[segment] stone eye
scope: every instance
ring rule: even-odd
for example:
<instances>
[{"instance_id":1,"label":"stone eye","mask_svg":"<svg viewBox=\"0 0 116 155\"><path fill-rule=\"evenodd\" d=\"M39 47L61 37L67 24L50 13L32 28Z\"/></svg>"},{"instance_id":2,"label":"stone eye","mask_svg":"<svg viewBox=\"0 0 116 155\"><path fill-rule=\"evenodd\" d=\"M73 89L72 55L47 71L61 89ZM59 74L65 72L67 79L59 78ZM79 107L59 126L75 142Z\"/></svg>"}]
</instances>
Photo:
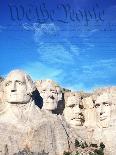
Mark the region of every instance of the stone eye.
<instances>
[{"instance_id":1,"label":"stone eye","mask_svg":"<svg viewBox=\"0 0 116 155\"><path fill-rule=\"evenodd\" d=\"M97 104L96 103L95 108L98 108L100 105L101 104Z\"/></svg>"},{"instance_id":2,"label":"stone eye","mask_svg":"<svg viewBox=\"0 0 116 155\"><path fill-rule=\"evenodd\" d=\"M79 105L79 108L82 109L84 108L83 105Z\"/></svg>"},{"instance_id":3,"label":"stone eye","mask_svg":"<svg viewBox=\"0 0 116 155\"><path fill-rule=\"evenodd\" d=\"M24 84L20 81L18 81L16 82L20 85L22 85Z\"/></svg>"},{"instance_id":4,"label":"stone eye","mask_svg":"<svg viewBox=\"0 0 116 155\"><path fill-rule=\"evenodd\" d=\"M104 102L103 104L106 106L109 106L109 103Z\"/></svg>"},{"instance_id":5,"label":"stone eye","mask_svg":"<svg viewBox=\"0 0 116 155\"><path fill-rule=\"evenodd\" d=\"M52 93L56 93L56 91L54 90L50 90Z\"/></svg>"},{"instance_id":6,"label":"stone eye","mask_svg":"<svg viewBox=\"0 0 116 155\"><path fill-rule=\"evenodd\" d=\"M42 90L41 92L43 95L46 91L47 90Z\"/></svg>"},{"instance_id":7,"label":"stone eye","mask_svg":"<svg viewBox=\"0 0 116 155\"><path fill-rule=\"evenodd\" d=\"M10 81L6 83L5 86L9 86L11 82Z\"/></svg>"},{"instance_id":8,"label":"stone eye","mask_svg":"<svg viewBox=\"0 0 116 155\"><path fill-rule=\"evenodd\" d=\"M21 85L23 83L21 82L17 82Z\"/></svg>"},{"instance_id":9,"label":"stone eye","mask_svg":"<svg viewBox=\"0 0 116 155\"><path fill-rule=\"evenodd\" d=\"M68 107L72 108L75 107L75 104L73 104Z\"/></svg>"}]
</instances>

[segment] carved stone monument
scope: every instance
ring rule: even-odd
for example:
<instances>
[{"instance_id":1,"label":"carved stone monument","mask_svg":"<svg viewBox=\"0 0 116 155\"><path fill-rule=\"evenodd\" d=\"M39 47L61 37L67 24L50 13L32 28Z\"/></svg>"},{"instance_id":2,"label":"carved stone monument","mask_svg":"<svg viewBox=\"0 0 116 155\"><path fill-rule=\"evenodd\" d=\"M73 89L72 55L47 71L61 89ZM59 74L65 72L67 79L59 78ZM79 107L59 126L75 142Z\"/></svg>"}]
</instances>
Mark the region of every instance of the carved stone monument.
<instances>
[{"instance_id":1,"label":"carved stone monument","mask_svg":"<svg viewBox=\"0 0 116 155\"><path fill-rule=\"evenodd\" d=\"M54 81L50 80L39 80L41 81L37 81L36 84L41 96L43 99L43 105L42 109L46 110L47 111L53 113L51 112L55 110L56 109L57 109L58 102L61 100L62 100L62 93L60 88Z\"/></svg>"},{"instance_id":2,"label":"carved stone monument","mask_svg":"<svg viewBox=\"0 0 116 155\"><path fill-rule=\"evenodd\" d=\"M111 94L105 93L97 97L95 104L96 111L97 117L97 124L99 124L104 128L108 127L110 122L111 116Z\"/></svg>"},{"instance_id":3,"label":"carved stone monument","mask_svg":"<svg viewBox=\"0 0 116 155\"><path fill-rule=\"evenodd\" d=\"M68 97L66 102L65 104L65 108L63 114L64 112L64 116L68 124L73 127L76 128L83 125L84 121L84 116L82 110L83 106L82 106L80 97L76 94L75 93L71 93L69 97Z\"/></svg>"},{"instance_id":4,"label":"carved stone monument","mask_svg":"<svg viewBox=\"0 0 116 155\"><path fill-rule=\"evenodd\" d=\"M96 125L96 115L93 101L93 97L92 96L88 96L90 97L87 97L82 100L84 109L84 113L85 121L84 126L91 127L97 126Z\"/></svg>"},{"instance_id":5,"label":"carved stone monument","mask_svg":"<svg viewBox=\"0 0 116 155\"><path fill-rule=\"evenodd\" d=\"M32 96L35 89L35 86L33 82L29 76L24 72L19 70L14 70L9 73L4 82L3 89L3 101L1 104L2 109L0 109L1 110L0 121L0 151L2 155L7 154L8 154L12 155L22 151L23 150L27 149L31 152L40 153L44 151L45 152L50 155L62 155L64 151L69 149L67 135L60 121L59 124L56 118L55 119L50 116L50 117L41 111L35 104Z\"/></svg>"},{"instance_id":6,"label":"carved stone monument","mask_svg":"<svg viewBox=\"0 0 116 155\"><path fill-rule=\"evenodd\" d=\"M30 77L24 71L18 70L12 70L7 76L4 81L0 82L0 155L35 155L40 154L45 155L63 155L63 152L66 151L75 152L75 140L77 139L79 141L79 145L86 141L89 144L97 144L99 145L102 141L105 146L105 155L116 155L116 141L115 143L116 135L116 87L112 87L98 90L94 92L89 94L81 92L82 93L69 91L67 92L63 92L61 87L57 85L54 81L50 80L39 80L34 83ZM38 89L40 93L38 99L38 104L40 95L43 99L43 106L41 110L35 103L34 92ZM62 115L58 115L54 112L58 107L59 101L61 101L62 99L65 104L65 107ZM90 147L87 147L88 154L86 152L83 148L79 146L78 149L88 155L89 151ZM92 149L93 153L94 151L93 147Z\"/></svg>"},{"instance_id":7,"label":"carved stone monument","mask_svg":"<svg viewBox=\"0 0 116 155\"><path fill-rule=\"evenodd\" d=\"M112 139L115 139L116 137L116 94L114 93L110 93L106 92L108 93L104 93L97 97L95 104L96 112L97 122L97 126L94 131L93 138L93 140L97 140L95 141L99 143L102 141L105 145L105 155L115 155L116 151L116 142Z\"/></svg>"}]
</instances>

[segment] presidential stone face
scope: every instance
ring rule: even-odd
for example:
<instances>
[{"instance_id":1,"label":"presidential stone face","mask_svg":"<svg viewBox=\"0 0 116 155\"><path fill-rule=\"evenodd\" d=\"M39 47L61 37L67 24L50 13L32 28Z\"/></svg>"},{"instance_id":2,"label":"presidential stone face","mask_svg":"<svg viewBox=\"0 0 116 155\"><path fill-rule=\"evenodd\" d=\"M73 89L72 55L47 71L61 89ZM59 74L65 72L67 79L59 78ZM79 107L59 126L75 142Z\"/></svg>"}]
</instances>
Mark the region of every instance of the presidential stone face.
<instances>
[{"instance_id":1,"label":"presidential stone face","mask_svg":"<svg viewBox=\"0 0 116 155\"><path fill-rule=\"evenodd\" d=\"M107 93L105 93L97 97L95 104L96 111L97 117L97 123L101 123L100 124L103 128L108 127L108 126L110 122L111 114L111 102L110 95Z\"/></svg>"},{"instance_id":2,"label":"presidential stone face","mask_svg":"<svg viewBox=\"0 0 116 155\"><path fill-rule=\"evenodd\" d=\"M56 109L58 104L60 91L58 87L56 85L52 80L45 80L41 85L41 87L39 91L41 96L43 99L43 105L42 109L50 111L50 112Z\"/></svg>"},{"instance_id":3,"label":"presidential stone face","mask_svg":"<svg viewBox=\"0 0 116 155\"><path fill-rule=\"evenodd\" d=\"M30 92L31 94L31 86L30 77L23 72L24 71L18 70L13 70L15 71L11 71L6 78L4 82L4 100L9 103L13 104L22 103L20 104L27 103L30 101L31 97Z\"/></svg>"},{"instance_id":4,"label":"presidential stone face","mask_svg":"<svg viewBox=\"0 0 116 155\"><path fill-rule=\"evenodd\" d=\"M68 124L69 124L73 127L75 127L82 126L84 121L84 117L82 113L82 105L80 105L80 100L78 96L69 96L66 103L65 108L63 114L64 112L64 116Z\"/></svg>"}]
</instances>

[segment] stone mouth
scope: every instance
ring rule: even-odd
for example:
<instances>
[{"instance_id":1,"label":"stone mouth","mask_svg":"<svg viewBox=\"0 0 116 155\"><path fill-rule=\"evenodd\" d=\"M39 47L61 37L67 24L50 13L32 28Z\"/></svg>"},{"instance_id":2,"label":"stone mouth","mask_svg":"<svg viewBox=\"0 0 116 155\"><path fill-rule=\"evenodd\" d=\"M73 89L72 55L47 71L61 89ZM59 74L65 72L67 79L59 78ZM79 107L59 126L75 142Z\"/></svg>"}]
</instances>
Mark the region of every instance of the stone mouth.
<instances>
[{"instance_id":1,"label":"stone mouth","mask_svg":"<svg viewBox=\"0 0 116 155\"><path fill-rule=\"evenodd\" d=\"M74 120L79 121L83 119L81 118L73 118L70 120Z\"/></svg>"},{"instance_id":2,"label":"stone mouth","mask_svg":"<svg viewBox=\"0 0 116 155\"><path fill-rule=\"evenodd\" d=\"M107 119L107 116L101 116L100 119L100 121L105 121L103 120Z\"/></svg>"},{"instance_id":3,"label":"stone mouth","mask_svg":"<svg viewBox=\"0 0 116 155\"><path fill-rule=\"evenodd\" d=\"M10 97L15 96L20 96L16 93L12 93L11 92Z\"/></svg>"},{"instance_id":4,"label":"stone mouth","mask_svg":"<svg viewBox=\"0 0 116 155\"><path fill-rule=\"evenodd\" d=\"M49 103L49 105L54 103L54 101L48 101L50 102L46 102L44 103L48 105Z\"/></svg>"}]
</instances>

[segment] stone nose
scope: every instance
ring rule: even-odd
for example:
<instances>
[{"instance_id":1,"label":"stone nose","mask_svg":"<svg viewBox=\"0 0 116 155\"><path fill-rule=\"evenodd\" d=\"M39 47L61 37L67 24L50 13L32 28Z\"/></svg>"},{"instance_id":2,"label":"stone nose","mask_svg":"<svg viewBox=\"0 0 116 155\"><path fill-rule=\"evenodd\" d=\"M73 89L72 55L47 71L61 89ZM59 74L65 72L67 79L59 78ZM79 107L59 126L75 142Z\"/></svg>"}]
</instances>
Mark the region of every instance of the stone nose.
<instances>
[{"instance_id":1,"label":"stone nose","mask_svg":"<svg viewBox=\"0 0 116 155\"><path fill-rule=\"evenodd\" d=\"M104 112L100 112L100 115L104 114L102 113Z\"/></svg>"},{"instance_id":2,"label":"stone nose","mask_svg":"<svg viewBox=\"0 0 116 155\"><path fill-rule=\"evenodd\" d=\"M73 110L74 113L76 114L80 114L81 112L81 108L80 110L79 106L76 106Z\"/></svg>"},{"instance_id":3,"label":"stone nose","mask_svg":"<svg viewBox=\"0 0 116 155\"><path fill-rule=\"evenodd\" d=\"M14 82L12 82L11 88L11 92L15 92L16 90L16 83Z\"/></svg>"},{"instance_id":4,"label":"stone nose","mask_svg":"<svg viewBox=\"0 0 116 155\"><path fill-rule=\"evenodd\" d=\"M46 90L45 96L48 98L54 99L54 96L52 92L48 90L47 92Z\"/></svg>"},{"instance_id":5,"label":"stone nose","mask_svg":"<svg viewBox=\"0 0 116 155\"><path fill-rule=\"evenodd\" d=\"M101 105L100 114L101 116L104 112L104 108L103 105Z\"/></svg>"},{"instance_id":6,"label":"stone nose","mask_svg":"<svg viewBox=\"0 0 116 155\"><path fill-rule=\"evenodd\" d=\"M50 95L50 98L54 100L55 99L53 95Z\"/></svg>"}]
</instances>

